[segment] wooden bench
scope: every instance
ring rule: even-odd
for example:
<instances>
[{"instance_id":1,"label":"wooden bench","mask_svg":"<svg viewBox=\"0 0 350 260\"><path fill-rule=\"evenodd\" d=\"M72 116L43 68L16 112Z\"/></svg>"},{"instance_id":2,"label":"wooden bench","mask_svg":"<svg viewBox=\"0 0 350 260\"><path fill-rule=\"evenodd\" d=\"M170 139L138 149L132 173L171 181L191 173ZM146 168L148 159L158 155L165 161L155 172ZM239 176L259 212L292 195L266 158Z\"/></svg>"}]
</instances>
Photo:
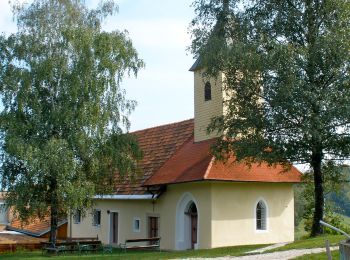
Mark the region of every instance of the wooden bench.
<instances>
[{"instance_id":1,"label":"wooden bench","mask_svg":"<svg viewBox=\"0 0 350 260\"><path fill-rule=\"evenodd\" d=\"M42 250L43 254L44 252L58 255L59 254L65 251L65 246L56 246L54 247L48 247L42 248L43 252Z\"/></svg>"},{"instance_id":2,"label":"wooden bench","mask_svg":"<svg viewBox=\"0 0 350 260\"><path fill-rule=\"evenodd\" d=\"M95 241L99 240L98 235L94 237L73 237L67 238L67 242L78 241Z\"/></svg>"},{"instance_id":3,"label":"wooden bench","mask_svg":"<svg viewBox=\"0 0 350 260\"><path fill-rule=\"evenodd\" d=\"M129 239L125 240L125 243L120 244L120 247L126 252L127 249L156 249L160 251L161 251L160 246L160 237L154 237L152 238L145 238L133 239ZM136 244L143 243L145 242L149 243L145 245L130 245L132 244L138 243Z\"/></svg>"},{"instance_id":4,"label":"wooden bench","mask_svg":"<svg viewBox=\"0 0 350 260\"><path fill-rule=\"evenodd\" d=\"M114 248L110 245L103 245L101 241L97 240L99 241L79 241L78 243L79 247L79 251L80 253L97 252L101 251L104 253L112 253L113 249Z\"/></svg>"},{"instance_id":5,"label":"wooden bench","mask_svg":"<svg viewBox=\"0 0 350 260\"><path fill-rule=\"evenodd\" d=\"M61 253L70 252L79 251L79 246L77 242L67 242L69 243L63 242L57 242L53 247L52 243L48 242L41 242L42 247L42 251L43 255L46 251L46 253L56 254L57 255Z\"/></svg>"},{"instance_id":6,"label":"wooden bench","mask_svg":"<svg viewBox=\"0 0 350 260\"><path fill-rule=\"evenodd\" d=\"M58 255L58 254L70 252L79 252L79 243L77 242L57 242L54 247L51 242L42 242L42 253L50 253Z\"/></svg>"}]
</instances>

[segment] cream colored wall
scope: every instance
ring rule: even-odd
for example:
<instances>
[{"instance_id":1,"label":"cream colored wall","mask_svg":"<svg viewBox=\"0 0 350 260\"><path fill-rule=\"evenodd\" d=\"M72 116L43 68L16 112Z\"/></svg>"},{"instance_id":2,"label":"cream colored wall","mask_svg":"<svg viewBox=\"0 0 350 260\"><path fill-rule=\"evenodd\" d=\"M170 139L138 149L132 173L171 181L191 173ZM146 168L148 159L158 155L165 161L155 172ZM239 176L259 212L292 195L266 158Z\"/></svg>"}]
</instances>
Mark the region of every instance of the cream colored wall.
<instances>
[{"instance_id":1,"label":"cream colored wall","mask_svg":"<svg viewBox=\"0 0 350 260\"><path fill-rule=\"evenodd\" d=\"M118 212L118 222L119 233L118 242L120 243L125 241L125 239L141 238L148 237L147 228L147 216L154 214L152 200L95 200L95 204L92 208L101 210L101 226L92 226L92 217L91 210L88 211L85 217L83 217L81 223L72 225L72 237L95 237L97 234L99 238L104 244L110 243L109 235L110 227L110 214L107 213L107 209L111 212ZM140 232L133 232L133 218L140 218ZM68 226L68 235L69 237L70 226Z\"/></svg>"},{"instance_id":2,"label":"cream colored wall","mask_svg":"<svg viewBox=\"0 0 350 260\"><path fill-rule=\"evenodd\" d=\"M260 244L294 241L294 197L292 184L253 183L214 183L212 186L212 246L217 247L237 245ZM267 223L267 231L256 231L255 212L255 206L259 199L266 201L268 210Z\"/></svg>"},{"instance_id":3,"label":"cream colored wall","mask_svg":"<svg viewBox=\"0 0 350 260\"><path fill-rule=\"evenodd\" d=\"M94 208L101 210L101 225L97 227L92 225L92 216L88 212L80 224L72 224L72 237L95 237L97 234L103 243L109 243L109 216L107 210L119 212L119 243L123 242L127 239L148 237L148 224L147 222L148 216L159 216L159 234L161 238L161 247L164 249L176 249L176 207L183 194L188 193L192 194L196 202L199 213L198 228L199 235L198 248L211 248L211 236L210 219L211 213L210 184L206 183L192 183L188 184L169 185L166 192L153 204L151 200L96 200ZM139 217L141 221L141 229L139 233L133 232L133 217ZM68 228L68 234L70 229L70 222Z\"/></svg>"},{"instance_id":4,"label":"cream colored wall","mask_svg":"<svg viewBox=\"0 0 350 260\"><path fill-rule=\"evenodd\" d=\"M211 194L210 190L211 184L202 182L198 183L176 184L167 186L167 192L156 202L160 210L160 234L162 238L162 242L161 243L164 248L171 249L176 249L176 240L175 236L176 232L176 221L176 207L184 194L189 193L194 197L198 212L198 248L202 249L205 248L211 248L212 243L211 238Z\"/></svg>"},{"instance_id":5,"label":"cream colored wall","mask_svg":"<svg viewBox=\"0 0 350 260\"><path fill-rule=\"evenodd\" d=\"M178 249L179 241L176 236L179 228L177 224L177 207L184 195L189 194L194 198L198 211L198 249L238 245L275 243L279 242L294 241L294 198L292 184L247 183L199 182L194 183L168 185L167 190L153 205L151 200L97 200L94 208L101 209L101 227L92 227L92 218L89 213L80 224L72 224L73 237L90 237L98 235L103 243L109 243L109 217L107 210L119 212L119 244L127 239L148 237L148 229L147 216L159 216L159 234L161 238L161 249ZM255 230L255 205L261 197L266 201L268 208L268 214L267 231L259 232ZM139 217L141 221L140 233L133 232L133 217ZM179 213L183 215L184 211Z\"/></svg>"},{"instance_id":6,"label":"cream colored wall","mask_svg":"<svg viewBox=\"0 0 350 260\"><path fill-rule=\"evenodd\" d=\"M217 78L211 78L208 80L208 78L203 76L204 70L198 70L194 72L194 137L196 142L216 137L219 135L216 133L212 133L209 135L207 135L206 130L212 117L223 115L223 100L222 83L223 77L221 73ZM208 101L204 101L204 86L207 81L211 82L211 93L212 99Z\"/></svg>"}]
</instances>

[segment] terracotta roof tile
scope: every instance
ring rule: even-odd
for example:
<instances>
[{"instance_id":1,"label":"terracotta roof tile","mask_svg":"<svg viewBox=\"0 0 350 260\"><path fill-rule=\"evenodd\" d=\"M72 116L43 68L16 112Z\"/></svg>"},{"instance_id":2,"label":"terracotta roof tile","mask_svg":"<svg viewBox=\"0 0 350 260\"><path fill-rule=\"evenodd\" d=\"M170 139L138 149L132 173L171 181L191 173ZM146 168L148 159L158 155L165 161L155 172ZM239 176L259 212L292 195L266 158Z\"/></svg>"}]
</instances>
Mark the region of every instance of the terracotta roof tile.
<instances>
[{"instance_id":1,"label":"terracotta roof tile","mask_svg":"<svg viewBox=\"0 0 350 260\"><path fill-rule=\"evenodd\" d=\"M287 171L280 165L270 166L266 163L258 164L253 164L249 167L243 163L236 163L234 159L230 159L227 163L224 164L220 162L214 162L210 168L209 173L206 177L206 179L211 180L235 181L250 182L276 182L293 183L297 183L301 181L301 173L293 166Z\"/></svg>"},{"instance_id":2,"label":"terracotta roof tile","mask_svg":"<svg viewBox=\"0 0 350 260\"><path fill-rule=\"evenodd\" d=\"M293 167L287 172L282 172L282 166L269 167L265 164L258 165L254 163L250 168L241 163L239 164L232 159L227 163L215 162L210 152L210 146L215 143L215 139L194 143L193 133L194 125L193 119L175 123L146 129L134 132L138 139L140 148L143 150L144 156L140 164L142 171L141 175L132 180L127 178L119 179L116 189L116 194L143 194L147 192L147 186L161 185L166 184L205 180L236 181L273 182L299 182L301 174L297 169Z\"/></svg>"},{"instance_id":3,"label":"terracotta roof tile","mask_svg":"<svg viewBox=\"0 0 350 260\"><path fill-rule=\"evenodd\" d=\"M46 216L42 219L36 218L32 218L27 221L29 222L23 222L18 219L16 219L12 220L10 225L6 227L9 230L13 230L27 234L35 236L40 236L44 234L49 232L50 226L50 216ZM58 227L59 226L67 222L67 220L63 218L64 219L59 219Z\"/></svg>"},{"instance_id":4,"label":"terracotta roof tile","mask_svg":"<svg viewBox=\"0 0 350 260\"><path fill-rule=\"evenodd\" d=\"M145 182L145 185L149 185L166 184L172 183L185 182L197 180L202 180L210 162L212 158L209 152L210 145L214 143L214 140L202 141L203 142L194 143L193 137L185 143L181 149L176 152L160 169Z\"/></svg>"},{"instance_id":5,"label":"terracotta roof tile","mask_svg":"<svg viewBox=\"0 0 350 260\"><path fill-rule=\"evenodd\" d=\"M140 163L140 167L142 171L141 175L132 180L125 178L119 180L116 186L116 194L144 194L147 188L143 186L144 182L160 168L192 135L193 137L194 121L195 120L191 119L175 123L159 126L130 133L136 135L139 145L143 152L143 158Z\"/></svg>"},{"instance_id":6,"label":"terracotta roof tile","mask_svg":"<svg viewBox=\"0 0 350 260\"><path fill-rule=\"evenodd\" d=\"M245 182L249 181L254 182L300 182L301 173L293 166L289 171L283 171L282 166L270 167L265 163L259 164L253 164L250 168L243 163L236 163L233 157L226 163L215 161L213 157L210 153L210 147L215 143L214 139L195 143L192 137L183 147L179 150L153 175L145 182L145 185L156 185L176 183L205 180L234 181Z\"/></svg>"}]
</instances>

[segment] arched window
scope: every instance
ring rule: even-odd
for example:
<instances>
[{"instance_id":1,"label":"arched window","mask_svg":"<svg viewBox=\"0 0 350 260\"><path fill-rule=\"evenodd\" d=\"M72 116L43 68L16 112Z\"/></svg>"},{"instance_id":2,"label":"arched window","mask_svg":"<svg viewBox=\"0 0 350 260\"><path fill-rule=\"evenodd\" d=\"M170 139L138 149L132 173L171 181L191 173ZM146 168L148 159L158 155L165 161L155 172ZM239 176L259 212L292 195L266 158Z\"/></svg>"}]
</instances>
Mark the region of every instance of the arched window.
<instances>
[{"instance_id":1,"label":"arched window","mask_svg":"<svg viewBox=\"0 0 350 260\"><path fill-rule=\"evenodd\" d=\"M205 101L207 101L211 100L211 86L210 82L206 82L205 84L204 91Z\"/></svg>"},{"instance_id":2,"label":"arched window","mask_svg":"<svg viewBox=\"0 0 350 260\"><path fill-rule=\"evenodd\" d=\"M266 218L267 212L265 203L261 200L257 203L256 210L256 229L259 230L266 230Z\"/></svg>"}]
</instances>

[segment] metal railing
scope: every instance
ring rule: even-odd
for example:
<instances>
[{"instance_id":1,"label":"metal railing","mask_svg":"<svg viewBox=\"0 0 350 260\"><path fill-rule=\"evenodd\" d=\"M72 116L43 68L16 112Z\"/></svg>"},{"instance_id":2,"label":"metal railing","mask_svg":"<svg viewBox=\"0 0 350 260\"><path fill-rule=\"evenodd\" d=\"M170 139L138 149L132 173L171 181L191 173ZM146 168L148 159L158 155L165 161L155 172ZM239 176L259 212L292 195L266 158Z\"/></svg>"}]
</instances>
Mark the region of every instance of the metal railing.
<instances>
[{"instance_id":1,"label":"metal railing","mask_svg":"<svg viewBox=\"0 0 350 260\"><path fill-rule=\"evenodd\" d=\"M324 226L328 227L342 234L347 237L348 240L350 240L350 235L346 233L346 232L335 227L321 220L320 219L320 224Z\"/></svg>"}]
</instances>

